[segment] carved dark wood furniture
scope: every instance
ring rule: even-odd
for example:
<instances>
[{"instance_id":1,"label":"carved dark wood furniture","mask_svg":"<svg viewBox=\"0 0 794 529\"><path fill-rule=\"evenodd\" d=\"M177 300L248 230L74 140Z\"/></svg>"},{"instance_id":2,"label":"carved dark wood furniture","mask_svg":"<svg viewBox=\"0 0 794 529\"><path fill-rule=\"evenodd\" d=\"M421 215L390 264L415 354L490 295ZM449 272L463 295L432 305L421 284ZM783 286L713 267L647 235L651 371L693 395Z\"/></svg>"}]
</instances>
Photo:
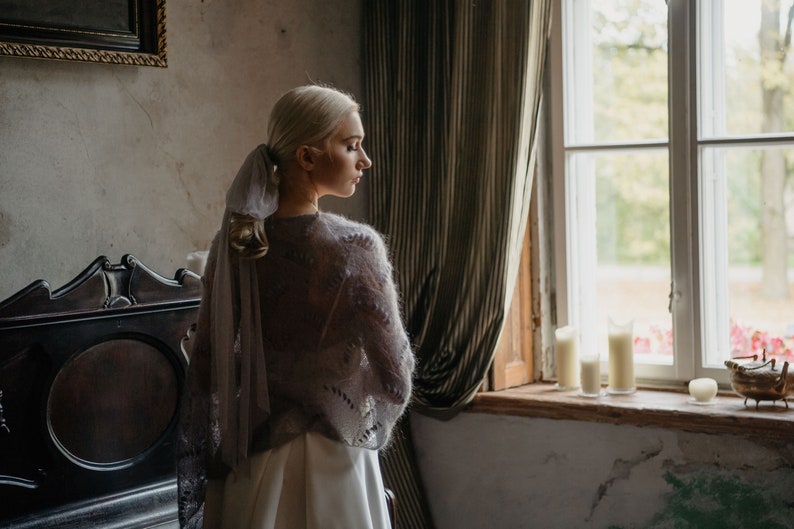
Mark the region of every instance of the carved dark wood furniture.
<instances>
[{"instance_id":1,"label":"carved dark wood furniture","mask_svg":"<svg viewBox=\"0 0 794 529\"><path fill-rule=\"evenodd\" d=\"M53 292L45 281L37 281L0 303L0 528L176 527L175 432L178 404L187 362L181 343L196 319L201 293L199 276L180 268L173 279L161 277L128 254L118 265L101 256L66 286Z\"/></svg>"}]
</instances>

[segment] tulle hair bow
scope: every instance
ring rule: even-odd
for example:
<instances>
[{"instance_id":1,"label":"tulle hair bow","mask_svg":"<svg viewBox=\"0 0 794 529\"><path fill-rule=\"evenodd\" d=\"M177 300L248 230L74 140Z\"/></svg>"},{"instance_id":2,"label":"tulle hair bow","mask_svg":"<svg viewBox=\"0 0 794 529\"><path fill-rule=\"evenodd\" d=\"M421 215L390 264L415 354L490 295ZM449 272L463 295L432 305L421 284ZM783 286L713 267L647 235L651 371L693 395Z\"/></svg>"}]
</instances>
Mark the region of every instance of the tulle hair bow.
<instances>
[{"instance_id":1,"label":"tulle hair bow","mask_svg":"<svg viewBox=\"0 0 794 529\"><path fill-rule=\"evenodd\" d=\"M255 260L235 256L229 244L229 231L232 213L248 215L262 221L273 214L278 206L278 181L275 164L270 154L268 146L263 144L258 146L248 155L227 192L225 213L219 236L217 263L213 280L211 313L212 371L212 390L218 397L218 418L221 435L221 460L232 469L247 457L254 430L268 418L270 411L259 304L259 290ZM239 374L239 386L235 362L235 343L239 348L240 357ZM234 321L236 313L240 320Z\"/></svg>"}]
</instances>

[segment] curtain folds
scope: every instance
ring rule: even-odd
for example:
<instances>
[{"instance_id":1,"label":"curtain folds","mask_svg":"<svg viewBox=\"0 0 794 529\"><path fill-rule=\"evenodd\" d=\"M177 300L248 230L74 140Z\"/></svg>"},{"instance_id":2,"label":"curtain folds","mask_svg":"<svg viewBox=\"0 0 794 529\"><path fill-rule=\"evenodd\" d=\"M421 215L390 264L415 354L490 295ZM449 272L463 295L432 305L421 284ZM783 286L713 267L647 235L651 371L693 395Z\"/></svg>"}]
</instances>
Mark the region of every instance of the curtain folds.
<instances>
[{"instance_id":1,"label":"curtain folds","mask_svg":"<svg viewBox=\"0 0 794 529\"><path fill-rule=\"evenodd\" d=\"M371 221L389 240L407 324L418 357L413 410L441 417L452 416L472 399L491 363L517 273L529 204L533 171L542 74L550 23L551 0L372 0L364 2L363 73L365 79L364 118L372 159L370 205ZM384 479L398 493L400 529L432 527L415 467L408 419L404 421L392 448L383 455Z\"/></svg>"}]
</instances>

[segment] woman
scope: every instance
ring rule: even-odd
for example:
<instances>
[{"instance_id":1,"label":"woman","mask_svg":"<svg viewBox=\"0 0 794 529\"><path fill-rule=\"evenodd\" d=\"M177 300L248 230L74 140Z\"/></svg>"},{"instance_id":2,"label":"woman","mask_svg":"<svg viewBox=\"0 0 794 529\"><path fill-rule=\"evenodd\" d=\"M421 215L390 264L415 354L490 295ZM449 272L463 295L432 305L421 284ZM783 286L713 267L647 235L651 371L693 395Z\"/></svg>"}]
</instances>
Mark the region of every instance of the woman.
<instances>
[{"instance_id":1,"label":"woman","mask_svg":"<svg viewBox=\"0 0 794 529\"><path fill-rule=\"evenodd\" d=\"M364 135L357 103L347 95L329 87L307 86L291 90L276 103L271 114L267 142L249 154L228 192L223 223L212 244L203 280L204 292L190 362L179 428L179 505L181 526L212 529L273 528L384 529L389 526L376 452L387 444L393 427L409 400L414 358L401 318L390 264L382 238L368 226L319 210L318 199L325 195L350 197L371 162L362 146Z\"/></svg>"}]
</instances>

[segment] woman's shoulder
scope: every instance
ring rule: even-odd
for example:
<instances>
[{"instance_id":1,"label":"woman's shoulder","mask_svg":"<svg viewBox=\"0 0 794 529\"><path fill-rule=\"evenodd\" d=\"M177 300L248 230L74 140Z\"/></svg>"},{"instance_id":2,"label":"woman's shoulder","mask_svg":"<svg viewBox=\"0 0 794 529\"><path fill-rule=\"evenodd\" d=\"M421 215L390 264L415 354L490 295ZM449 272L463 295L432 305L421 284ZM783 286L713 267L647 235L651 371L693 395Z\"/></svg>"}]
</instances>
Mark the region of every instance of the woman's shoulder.
<instances>
[{"instance_id":1,"label":"woman's shoulder","mask_svg":"<svg viewBox=\"0 0 794 529\"><path fill-rule=\"evenodd\" d=\"M326 224L341 231L369 230L377 233L373 227L363 222L353 220L341 214L323 211L320 215L320 219Z\"/></svg>"},{"instance_id":2,"label":"woman's shoulder","mask_svg":"<svg viewBox=\"0 0 794 529\"><path fill-rule=\"evenodd\" d=\"M368 224L361 222L352 220L339 214L324 212L321 216L325 225L328 229L328 233L340 244L349 245L367 250L380 250L385 248L383 236L374 228Z\"/></svg>"}]
</instances>

